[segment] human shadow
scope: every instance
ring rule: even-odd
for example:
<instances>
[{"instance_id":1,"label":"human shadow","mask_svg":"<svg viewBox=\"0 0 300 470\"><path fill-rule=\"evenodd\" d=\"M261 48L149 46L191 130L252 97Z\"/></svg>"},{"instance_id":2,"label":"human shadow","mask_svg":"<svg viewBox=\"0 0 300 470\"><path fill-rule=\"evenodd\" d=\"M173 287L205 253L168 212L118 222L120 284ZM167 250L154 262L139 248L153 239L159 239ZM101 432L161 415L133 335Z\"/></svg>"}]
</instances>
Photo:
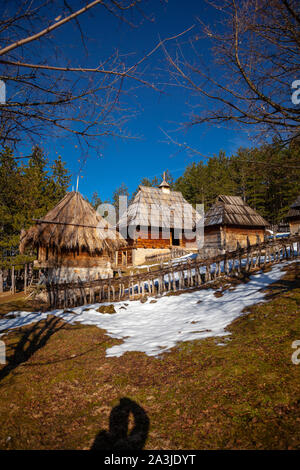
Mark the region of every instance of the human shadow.
<instances>
[{"instance_id":1,"label":"human shadow","mask_svg":"<svg viewBox=\"0 0 300 470\"><path fill-rule=\"evenodd\" d=\"M65 323L61 321L61 319L57 317L49 317L46 319L35 323L24 331L16 346L14 347L13 354L7 358L7 363L0 371L0 381L4 379L9 374L21 364L29 360L34 353L46 345L51 336L65 326Z\"/></svg>"},{"instance_id":2,"label":"human shadow","mask_svg":"<svg viewBox=\"0 0 300 470\"><path fill-rule=\"evenodd\" d=\"M125 397L120 399L120 403L111 410L109 421L109 431L102 430L98 433L90 450L94 451L101 450L140 450L144 447L148 434L150 421L144 409L131 399ZM129 416L131 412L134 418L134 425L131 431L129 433Z\"/></svg>"}]
</instances>

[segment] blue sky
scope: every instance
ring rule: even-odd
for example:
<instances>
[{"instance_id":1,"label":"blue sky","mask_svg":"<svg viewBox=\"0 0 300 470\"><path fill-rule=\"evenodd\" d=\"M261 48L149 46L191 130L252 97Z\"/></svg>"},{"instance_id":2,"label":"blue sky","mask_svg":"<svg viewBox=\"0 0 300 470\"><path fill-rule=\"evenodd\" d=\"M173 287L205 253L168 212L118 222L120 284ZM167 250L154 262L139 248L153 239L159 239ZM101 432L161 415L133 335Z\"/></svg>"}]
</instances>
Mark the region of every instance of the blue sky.
<instances>
[{"instance_id":1,"label":"blue sky","mask_svg":"<svg viewBox=\"0 0 300 470\"><path fill-rule=\"evenodd\" d=\"M130 106L135 109L136 115L126 123L125 131L135 138L125 139L107 138L99 143L101 147L101 155L97 155L92 149L80 175L79 191L90 198L95 190L103 200L111 198L112 192L123 183L127 185L130 192L134 191L143 177L159 176L168 168L175 180L181 175L188 164L201 158L200 156L191 156L174 145L170 144L161 129L169 133L176 141L186 142L205 156L210 156L223 150L228 154L235 152L238 147L250 145L247 135L243 130L238 132L221 127L204 125L188 129L183 128L181 124L188 120L188 115L191 110L190 104L196 105L198 100L185 90L165 85L168 79L165 69L165 57L162 51L157 51L145 64L145 76L160 82L161 93L142 87L135 89L129 97ZM159 37L164 38L178 34L195 24L195 28L180 39L184 44L191 35L197 34L197 16L205 21L213 22L217 20L214 11L202 0L170 0L166 3L153 0L146 4L145 12L153 15L154 21L144 20L138 28L131 28L101 10L101 14L90 15L85 13L80 19L82 29L89 31L89 39L87 43L88 56L81 46L77 30L70 26L61 28L56 35L56 39L67 52L72 64L84 66L95 66L117 48L122 54L128 54L128 61L135 60L151 50L159 42ZM58 138L41 142L50 160L60 154L73 174L71 188L75 185L80 163L80 153L75 141ZM205 60L209 61L210 57L206 49L207 44L199 41L199 49ZM127 82L125 88L134 85Z\"/></svg>"}]
</instances>

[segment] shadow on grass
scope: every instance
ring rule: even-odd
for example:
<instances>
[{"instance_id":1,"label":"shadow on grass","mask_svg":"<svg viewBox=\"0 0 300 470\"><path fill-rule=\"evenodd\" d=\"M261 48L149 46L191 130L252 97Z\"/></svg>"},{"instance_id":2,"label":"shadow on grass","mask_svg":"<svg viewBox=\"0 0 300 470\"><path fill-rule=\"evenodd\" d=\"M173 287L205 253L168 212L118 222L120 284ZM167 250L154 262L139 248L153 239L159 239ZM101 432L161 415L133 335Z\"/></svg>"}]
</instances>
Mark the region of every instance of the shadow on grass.
<instances>
[{"instance_id":1,"label":"shadow on grass","mask_svg":"<svg viewBox=\"0 0 300 470\"><path fill-rule=\"evenodd\" d=\"M283 278L269 285L266 289L266 300L270 300L278 296L294 290L300 288L300 263L296 263L296 264L289 267L284 274Z\"/></svg>"},{"instance_id":2,"label":"shadow on grass","mask_svg":"<svg viewBox=\"0 0 300 470\"><path fill-rule=\"evenodd\" d=\"M1 298L0 299L0 318L4 317L6 314L15 311L19 311L19 310L32 312L45 311L47 310L46 306L45 306L40 303L30 300L24 298L13 300L9 300Z\"/></svg>"},{"instance_id":3,"label":"shadow on grass","mask_svg":"<svg viewBox=\"0 0 300 470\"><path fill-rule=\"evenodd\" d=\"M0 381L4 379L9 374L20 365L29 360L34 353L46 345L51 336L65 326L64 322L62 322L60 318L54 317L48 317L47 319L40 322L35 323L23 333L20 339L15 347L12 355L7 358L7 363L0 371Z\"/></svg>"},{"instance_id":4,"label":"shadow on grass","mask_svg":"<svg viewBox=\"0 0 300 470\"><path fill-rule=\"evenodd\" d=\"M98 433L90 450L94 451L101 450L142 450L148 436L149 425L150 421L144 409L135 402L125 397L120 399L120 403L111 410L109 421L109 431L102 430ZM129 416L131 412L134 418L134 425L131 431L129 433Z\"/></svg>"}]
</instances>

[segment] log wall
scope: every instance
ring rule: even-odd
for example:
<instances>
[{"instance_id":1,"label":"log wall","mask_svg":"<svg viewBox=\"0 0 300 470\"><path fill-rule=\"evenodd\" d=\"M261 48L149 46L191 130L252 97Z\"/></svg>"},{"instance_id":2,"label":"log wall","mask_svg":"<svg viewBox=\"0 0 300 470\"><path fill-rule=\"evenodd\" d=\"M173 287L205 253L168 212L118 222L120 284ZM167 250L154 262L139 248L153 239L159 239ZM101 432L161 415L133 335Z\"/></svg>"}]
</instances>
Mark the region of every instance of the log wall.
<instances>
[{"instance_id":1,"label":"log wall","mask_svg":"<svg viewBox=\"0 0 300 470\"><path fill-rule=\"evenodd\" d=\"M294 219L296 220L291 220L289 221L290 231L291 235L295 235L296 233L300 233L300 219Z\"/></svg>"},{"instance_id":2,"label":"log wall","mask_svg":"<svg viewBox=\"0 0 300 470\"><path fill-rule=\"evenodd\" d=\"M99 255L91 255L85 251L68 251L58 252L54 248L39 247L38 254L38 258L35 262L35 266L41 268L68 267L90 268L93 267L105 267L110 266L110 258L107 254Z\"/></svg>"},{"instance_id":3,"label":"log wall","mask_svg":"<svg viewBox=\"0 0 300 470\"><path fill-rule=\"evenodd\" d=\"M249 240L250 245L254 245L259 241L257 240L264 241L265 229L261 228L246 227L240 226L241 227L223 226L217 226L215 227L205 227L204 232L204 245L203 250L234 250L237 245L237 241L241 247L246 247Z\"/></svg>"}]
</instances>

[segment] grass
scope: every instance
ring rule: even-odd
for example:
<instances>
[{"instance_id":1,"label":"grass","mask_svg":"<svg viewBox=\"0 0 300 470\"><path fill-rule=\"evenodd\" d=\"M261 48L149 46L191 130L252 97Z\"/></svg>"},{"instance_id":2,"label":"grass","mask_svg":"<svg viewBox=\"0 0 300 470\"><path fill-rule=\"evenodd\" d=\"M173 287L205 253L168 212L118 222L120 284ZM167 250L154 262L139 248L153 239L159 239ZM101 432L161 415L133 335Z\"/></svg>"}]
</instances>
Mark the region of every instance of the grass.
<instances>
[{"instance_id":1,"label":"grass","mask_svg":"<svg viewBox=\"0 0 300 470\"><path fill-rule=\"evenodd\" d=\"M12 311L18 310L29 311L40 311L40 305L35 302L29 298L29 295L23 292L19 292L15 294L5 293L0 294L0 318L6 314Z\"/></svg>"},{"instance_id":2,"label":"grass","mask_svg":"<svg viewBox=\"0 0 300 470\"><path fill-rule=\"evenodd\" d=\"M291 360L293 340L300 340L300 263L293 263L288 267L282 279L265 290L267 302L253 306L229 326L230 336L181 343L169 353L153 358L137 352L127 353L119 358L105 358L106 348L121 342L105 335L104 331L94 327L66 324L51 316L45 321L23 328L4 337L10 366L2 366L0 373L0 449L89 449L100 430L108 430L110 413L124 396L133 400L146 412L151 424L145 449L300 449L300 365L294 365Z\"/></svg>"}]
</instances>

